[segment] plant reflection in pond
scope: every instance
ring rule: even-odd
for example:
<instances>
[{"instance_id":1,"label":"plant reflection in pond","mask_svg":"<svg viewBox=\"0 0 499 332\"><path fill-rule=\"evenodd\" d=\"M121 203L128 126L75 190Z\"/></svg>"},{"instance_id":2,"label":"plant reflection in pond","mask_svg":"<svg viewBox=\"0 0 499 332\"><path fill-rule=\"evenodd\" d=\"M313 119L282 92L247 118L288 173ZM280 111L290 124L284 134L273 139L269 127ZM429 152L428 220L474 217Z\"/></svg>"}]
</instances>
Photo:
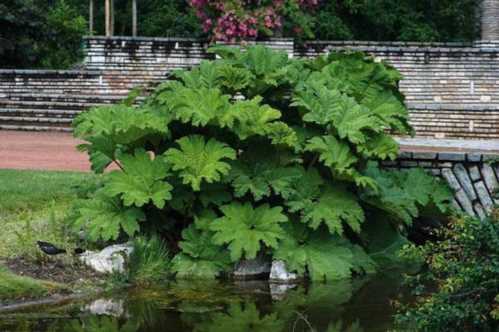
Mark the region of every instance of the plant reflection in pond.
<instances>
[{"instance_id":1,"label":"plant reflection in pond","mask_svg":"<svg viewBox=\"0 0 499 332\"><path fill-rule=\"evenodd\" d=\"M338 281L328 284L294 285L294 286L271 284L264 282L221 283L215 282L173 282L163 288L143 290L131 290L124 296L115 296L83 304L75 304L62 308L47 308L43 314L18 314L0 315L0 331L89 332L189 331L196 332L272 332L276 331L353 332L364 332L385 331L391 328L391 310L389 300L398 294L398 278L383 278L378 280L364 281L360 280L348 281Z\"/></svg>"}]
</instances>

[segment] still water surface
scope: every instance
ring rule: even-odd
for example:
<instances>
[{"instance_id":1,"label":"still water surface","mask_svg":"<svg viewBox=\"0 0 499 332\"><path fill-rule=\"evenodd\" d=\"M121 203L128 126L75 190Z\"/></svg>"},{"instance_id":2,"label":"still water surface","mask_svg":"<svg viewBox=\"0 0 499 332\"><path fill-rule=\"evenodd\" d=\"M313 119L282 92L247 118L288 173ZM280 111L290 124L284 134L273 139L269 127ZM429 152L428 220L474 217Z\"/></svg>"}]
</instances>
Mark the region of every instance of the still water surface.
<instances>
[{"instance_id":1,"label":"still water surface","mask_svg":"<svg viewBox=\"0 0 499 332\"><path fill-rule=\"evenodd\" d=\"M226 332L320 331L333 332L369 332L388 331L392 326L392 316L394 311L390 303L394 300L400 300L404 291L400 288L401 278L397 275L379 276L370 279L349 281L338 281L327 284L315 284L290 286L270 284L262 281L256 282L223 283L215 282L173 282L163 288L144 290L131 290L69 305L53 307L38 308L18 313L0 314L0 331L31 332L133 332L142 331L161 332L165 331Z\"/></svg>"}]
</instances>

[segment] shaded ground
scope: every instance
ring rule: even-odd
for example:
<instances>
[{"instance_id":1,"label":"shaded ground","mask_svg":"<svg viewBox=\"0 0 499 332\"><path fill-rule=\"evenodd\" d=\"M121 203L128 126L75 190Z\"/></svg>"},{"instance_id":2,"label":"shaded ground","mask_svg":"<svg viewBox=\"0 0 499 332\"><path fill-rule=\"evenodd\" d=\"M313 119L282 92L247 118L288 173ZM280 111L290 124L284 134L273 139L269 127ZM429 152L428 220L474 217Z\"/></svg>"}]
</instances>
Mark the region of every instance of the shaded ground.
<instances>
[{"instance_id":1,"label":"shaded ground","mask_svg":"<svg viewBox=\"0 0 499 332\"><path fill-rule=\"evenodd\" d=\"M56 260L53 260L41 263L36 263L29 261L27 261L23 258L16 258L14 259L10 259L4 262L5 266L18 275L31 277L35 279L47 280L63 284L71 284L83 280L89 280L98 279L99 276L96 272L81 265L74 265L69 267L60 261Z\"/></svg>"}]
</instances>

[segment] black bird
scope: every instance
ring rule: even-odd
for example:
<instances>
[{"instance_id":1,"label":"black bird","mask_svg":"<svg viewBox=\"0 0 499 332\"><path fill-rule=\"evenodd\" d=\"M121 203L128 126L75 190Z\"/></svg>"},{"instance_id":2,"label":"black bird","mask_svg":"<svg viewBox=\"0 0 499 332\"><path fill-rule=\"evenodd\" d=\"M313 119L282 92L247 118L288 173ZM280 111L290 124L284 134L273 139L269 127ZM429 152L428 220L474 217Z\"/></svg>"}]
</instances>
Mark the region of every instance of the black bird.
<instances>
[{"instance_id":1,"label":"black bird","mask_svg":"<svg viewBox=\"0 0 499 332\"><path fill-rule=\"evenodd\" d=\"M55 246L53 244L41 241L37 241L37 243L41 251L48 255L56 255L64 253L66 253L66 250L58 248Z\"/></svg>"},{"instance_id":2,"label":"black bird","mask_svg":"<svg viewBox=\"0 0 499 332\"><path fill-rule=\"evenodd\" d=\"M74 254L77 255L83 254L85 251L84 249L80 248L75 248L74 250Z\"/></svg>"}]
</instances>

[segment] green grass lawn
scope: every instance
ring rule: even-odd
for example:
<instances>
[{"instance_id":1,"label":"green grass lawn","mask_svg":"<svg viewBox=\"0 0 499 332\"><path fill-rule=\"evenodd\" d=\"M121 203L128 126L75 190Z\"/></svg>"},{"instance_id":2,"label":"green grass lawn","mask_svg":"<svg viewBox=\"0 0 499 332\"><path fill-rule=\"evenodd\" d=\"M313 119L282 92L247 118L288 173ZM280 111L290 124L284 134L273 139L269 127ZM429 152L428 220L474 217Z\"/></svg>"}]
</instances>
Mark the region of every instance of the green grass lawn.
<instances>
[{"instance_id":1,"label":"green grass lawn","mask_svg":"<svg viewBox=\"0 0 499 332\"><path fill-rule=\"evenodd\" d=\"M67 172L41 171L32 171L4 170L0 169L0 215L12 212L18 212L24 210L29 210L34 211L44 209L49 203L53 201L65 203L74 199L79 186L85 185L95 177L89 173Z\"/></svg>"},{"instance_id":2,"label":"green grass lawn","mask_svg":"<svg viewBox=\"0 0 499 332\"><path fill-rule=\"evenodd\" d=\"M21 256L36 259L40 259L40 253L34 244L36 240L53 241L60 244L67 244L65 234L67 215L72 203L77 197L78 192L95 183L95 176L89 173L42 171L0 170L0 223L2 227L0 234L0 259Z\"/></svg>"},{"instance_id":3,"label":"green grass lawn","mask_svg":"<svg viewBox=\"0 0 499 332\"><path fill-rule=\"evenodd\" d=\"M76 244L76 237L68 225L68 214L74 201L78 198L78 194L95 186L97 181L95 176L89 173L41 171L0 170L0 223L1 227L0 236L0 299L12 300L26 297L35 298L48 295L61 289L62 285L50 282L17 275L2 265L2 261L22 259L38 264L46 262L49 258L40 251L36 244L37 240L51 242L64 248L70 248ZM65 256L58 259L71 265L72 256Z\"/></svg>"}]
</instances>

